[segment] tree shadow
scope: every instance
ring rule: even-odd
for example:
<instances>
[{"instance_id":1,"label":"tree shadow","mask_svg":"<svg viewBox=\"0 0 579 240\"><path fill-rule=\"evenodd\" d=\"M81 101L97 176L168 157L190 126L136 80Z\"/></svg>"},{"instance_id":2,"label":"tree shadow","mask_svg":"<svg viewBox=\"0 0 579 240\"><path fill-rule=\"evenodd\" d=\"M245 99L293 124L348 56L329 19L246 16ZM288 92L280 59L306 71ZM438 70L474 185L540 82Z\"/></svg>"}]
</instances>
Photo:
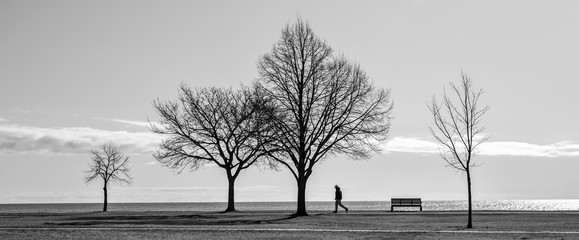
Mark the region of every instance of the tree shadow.
<instances>
[{"instance_id":1,"label":"tree shadow","mask_svg":"<svg viewBox=\"0 0 579 240\"><path fill-rule=\"evenodd\" d=\"M131 215L96 215L76 217L72 217L61 221L49 222L44 223L45 225L64 226L83 226L106 225L191 225L221 226L230 225L248 225L271 224L282 224L286 221L297 217L290 215L269 215L249 213L231 214L224 214L218 212L214 213L191 214L179 215L164 214L158 215L151 214Z\"/></svg>"},{"instance_id":2,"label":"tree shadow","mask_svg":"<svg viewBox=\"0 0 579 240\"><path fill-rule=\"evenodd\" d=\"M475 230L475 227L471 228L467 228L466 226L459 226L453 225L455 226L448 226L445 228L450 230L457 231L464 231Z\"/></svg>"},{"instance_id":3,"label":"tree shadow","mask_svg":"<svg viewBox=\"0 0 579 240\"><path fill-rule=\"evenodd\" d=\"M333 215L337 215L334 213L329 212L327 213L321 213L311 214L311 216L322 216Z\"/></svg>"}]
</instances>

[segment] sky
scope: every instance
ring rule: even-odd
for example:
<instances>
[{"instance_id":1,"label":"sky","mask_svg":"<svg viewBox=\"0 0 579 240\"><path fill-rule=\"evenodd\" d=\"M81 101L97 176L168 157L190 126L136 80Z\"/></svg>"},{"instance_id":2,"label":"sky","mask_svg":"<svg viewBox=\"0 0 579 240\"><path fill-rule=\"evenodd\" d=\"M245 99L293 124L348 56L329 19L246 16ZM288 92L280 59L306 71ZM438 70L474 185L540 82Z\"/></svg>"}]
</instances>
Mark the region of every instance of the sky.
<instances>
[{"instance_id":1,"label":"sky","mask_svg":"<svg viewBox=\"0 0 579 240\"><path fill-rule=\"evenodd\" d=\"M133 185L111 186L109 202L191 202L226 201L227 185L225 171L210 164L194 172L186 171L179 174L158 164L152 155L161 139L147 129L147 122L160 120L151 105L154 100L177 99L180 82L195 87L236 87L249 84L257 78L256 63L259 57L269 52L280 36L282 27L301 18L308 22L316 35L325 40L335 51L360 64L376 87L390 89L395 109L389 139L382 151L365 160L351 160L344 156L332 156L315 166L307 187L306 199L310 201L332 201L335 183L341 186L345 201L382 201L394 197L420 197L426 200L465 200L467 195L465 175L446 166L428 129L433 119L426 105L434 94L440 96L449 82L458 82L462 70L470 76L476 87L485 90L479 102L491 108L482 121L491 139L481 146L476 161L482 165L473 170L473 196L475 200L512 199L579 199L579 124L579 94L579 73L576 69L579 55L579 1L422 1L128 1L0 1L0 203L101 202L102 194L100 183L84 184L83 178L88 165L90 148L109 141L119 144L130 160ZM257 165L241 174L236 183L236 201L296 201L297 184L288 170L275 171Z\"/></svg>"}]
</instances>

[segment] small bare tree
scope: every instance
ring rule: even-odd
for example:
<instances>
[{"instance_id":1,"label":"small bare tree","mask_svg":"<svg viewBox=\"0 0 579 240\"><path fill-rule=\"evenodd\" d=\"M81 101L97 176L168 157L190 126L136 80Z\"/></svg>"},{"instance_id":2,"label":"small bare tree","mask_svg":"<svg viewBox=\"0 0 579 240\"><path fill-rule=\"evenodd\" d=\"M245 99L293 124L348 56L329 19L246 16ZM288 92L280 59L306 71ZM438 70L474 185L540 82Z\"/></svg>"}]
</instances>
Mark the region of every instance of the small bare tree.
<instances>
[{"instance_id":1,"label":"small bare tree","mask_svg":"<svg viewBox=\"0 0 579 240\"><path fill-rule=\"evenodd\" d=\"M104 202L103 207L103 212L107 212L108 194L107 190L110 183L130 184L132 181L132 177L128 174L130 169L128 165L128 161L129 157L119 151L118 147L111 143L106 143L90 151L91 155L91 160L89 164L89 169L84 172L88 175L85 178L85 182L88 183L98 179L103 179Z\"/></svg>"},{"instance_id":2,"label":"small bare tree","mask_svg":"<svg viewBox=\"0 0 579 240\"><path fill-rule=\"evenodd\" d=\"M456 95L454 99L447 95L445 90L440 103L437 101L434 95L429 107L434 119L433 125L429 127L430 132L438 142L440 146L440 153L442 157L448 164L448 166L462 172L466 173L468 192L468 221L467 228L472 228L472 203L471 180L471 168L477 166L473 159L476 154L477 147L482 143L488 140L489 136L485 134L485 127L481 126L481 121L484 114L489 110L489 106L479 107L479 97L484 93L482 89L477 90L473 89L471 79L463 72L461 75L461 81L459 85L452 83L450 85L452 92Z\"/></svg>"},{"instance_id":3,"label":"small bare tree","mask_svg":"<svg viewBox=\"0 0 579 240\"><path fill-rule=\"evenodd\" d=\"M269 131L266 116L260 112L268 106L257 93L247 87L237 91L230 89L208 88L192 89L182 84L178 101L161 102L157 100L153 104L161 118L159 126L151 126L153 132L166 136L160 145L160 149L154 156L162 165L177 170L179 174L186 168L196 170L205 164L212 163L225 170L228 182L228 204L225 212L235 211L234 188L235 181L243 169L249 168L265 154L262 146L264 138L260 136Z\"/></svg>"},{"instance_id":4,"label":"small bare tree","mask_svg":"<svg viewBox=\"0 0 579 240\"><path fill-rule=\"evenodd\" d=\"M282 31L281 37L270 52L262 56L258 62L259 84L266 97L276 106L272 123L275 127L273 143L266 146L280 150L268 155L281 165L289 169L296 181L298 187L296 216L307 216L305 200L307 181L313 172L315 165L331 154L346 154L353 158L368 158L371 152L379 150L379 146L388 138L392 108L389 91L375 87L358 64L354 64L340 55L336 56L330 46L324 41L317 37L307 23L300 19L293 25L287 25Z\"/></svg>"}]
</instances>

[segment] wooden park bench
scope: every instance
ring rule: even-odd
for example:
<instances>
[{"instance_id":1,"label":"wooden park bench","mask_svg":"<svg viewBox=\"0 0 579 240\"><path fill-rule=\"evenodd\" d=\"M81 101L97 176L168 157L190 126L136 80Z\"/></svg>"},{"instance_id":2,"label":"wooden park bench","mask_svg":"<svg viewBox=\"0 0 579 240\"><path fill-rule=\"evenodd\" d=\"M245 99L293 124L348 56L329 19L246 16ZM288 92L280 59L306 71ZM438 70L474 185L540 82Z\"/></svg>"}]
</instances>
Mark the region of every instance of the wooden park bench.
<instances>
[{"instance_id":1,"label":"wooden park bench","mask_svg":"<svg viewBox=\"0 0 579 240\"><path fill-rule=\"evenodd\" d=\"M420 209L420 211L422 211L421 198L391 198L391 211L395 210L394 209L394 207L419 207Z\"/></svg>"}]
</instances>

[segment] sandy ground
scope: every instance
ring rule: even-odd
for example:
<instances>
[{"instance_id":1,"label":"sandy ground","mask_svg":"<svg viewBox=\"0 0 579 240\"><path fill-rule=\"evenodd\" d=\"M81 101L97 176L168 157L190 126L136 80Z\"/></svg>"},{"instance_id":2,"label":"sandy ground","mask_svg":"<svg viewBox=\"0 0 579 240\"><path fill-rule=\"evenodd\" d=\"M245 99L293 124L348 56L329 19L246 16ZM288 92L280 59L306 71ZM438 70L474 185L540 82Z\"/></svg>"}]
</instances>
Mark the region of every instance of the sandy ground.
<instances>
[{"instance_id":1,"label":"sandy ground","mask_svg":"<svg viewBox=\"0 0 579 240\"><path fill-rule=\"evenodd\" d=\"M474 216L474 229L466 229L466 212L382 212L377 211L340 213L318 212L314 211L307 217L292 217L290 212L261 212L250 212L220 213L214 212L106 212L68 213L0 214L0 239L579 239L579 212L476 212Z\"/></svg>"}]
</instances>

